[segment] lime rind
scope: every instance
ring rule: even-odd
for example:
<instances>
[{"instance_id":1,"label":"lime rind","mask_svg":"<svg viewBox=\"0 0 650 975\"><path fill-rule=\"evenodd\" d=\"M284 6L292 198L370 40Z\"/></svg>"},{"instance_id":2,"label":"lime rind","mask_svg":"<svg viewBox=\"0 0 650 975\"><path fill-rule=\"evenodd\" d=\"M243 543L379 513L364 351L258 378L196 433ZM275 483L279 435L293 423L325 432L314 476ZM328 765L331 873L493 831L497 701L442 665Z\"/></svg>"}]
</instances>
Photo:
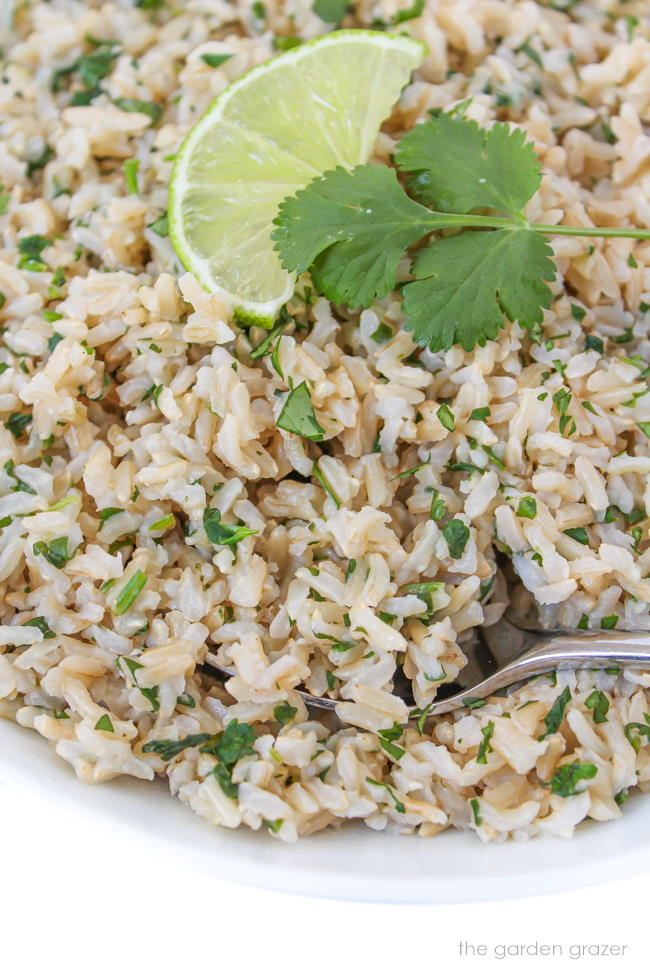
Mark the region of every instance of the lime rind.
<instances>
[{"instance_id":1,"label":"lime rind","mask_svg":"<svg viewBox=\"0 0 650 975\"><path fill-rule=\"evenodd\" d=\"M372 31L344 30L329 33L257 65L232 84L214 100L183 141L173 167L168 203L170 239L184 267L193 273L207 291L220 290L228 295L239 320L270 327L279 309L294 294L295 276L282 268L269 235L280 201L334 165L352 166L367 160L380 125L425 51L424 46L408 37ZM337 80L346 73L352 76L354 91ZM326 56L314 58L315 48Z\"/></svg>"}]
</instances>

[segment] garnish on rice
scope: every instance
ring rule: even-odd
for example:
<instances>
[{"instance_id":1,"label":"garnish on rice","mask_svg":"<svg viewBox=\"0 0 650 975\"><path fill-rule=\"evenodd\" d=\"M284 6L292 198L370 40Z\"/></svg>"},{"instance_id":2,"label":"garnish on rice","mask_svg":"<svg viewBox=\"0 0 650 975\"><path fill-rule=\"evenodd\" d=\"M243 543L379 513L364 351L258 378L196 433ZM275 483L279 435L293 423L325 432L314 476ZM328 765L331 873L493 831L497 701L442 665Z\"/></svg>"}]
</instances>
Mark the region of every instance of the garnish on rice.
<instances>
[{"instance_id":1,"label":"garnish on rice","mask_svg":"<svg viewBox=\"0 0 650 975\"><path fill-rule=\"evenodd\" d=\"M508 319L534 331L542 322L544 309L550 308L553 296L548 284L556 277L552 250L545 237L550 234L596 237L650 238L650 229L545 225L528 222L523 210L541 185L541 167L523 131L498 122L488 131L458 114L442 113L415 127L398 143L395 160L411 195L406 194L391 167L366 164L348 171L338 166L282 202L273 235L285 269L300 273L309 271L317 288L330 300L354 308L368 306L397 287L398 266L407 248L427 238L410 267L415 280L403 286L406 327L418 344L437 352L459 343L468 351L494 338Z\"/></svg>"}]
</instances>

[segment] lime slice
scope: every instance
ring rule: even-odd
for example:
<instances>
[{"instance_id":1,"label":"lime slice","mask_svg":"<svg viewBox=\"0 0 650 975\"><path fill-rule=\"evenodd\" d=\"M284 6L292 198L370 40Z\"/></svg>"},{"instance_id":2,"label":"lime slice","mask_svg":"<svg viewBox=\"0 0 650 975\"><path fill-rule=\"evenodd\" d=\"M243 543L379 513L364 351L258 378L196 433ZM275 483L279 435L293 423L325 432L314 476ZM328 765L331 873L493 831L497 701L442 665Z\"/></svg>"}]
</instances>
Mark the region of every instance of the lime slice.
<instances>
[{"instance_id":1,"label":"lime slice","mask_svg":"<svg viewBox=\"0 0 650 975\"><path fill-rule=\"evenodd\" d=\"M425 52L421 44L409 38L372 31L346 30L329 34L266 61L237 80L217 98L185 138L176 159L170 184L168 213L171 240L182 263L209 292L220 288L228 292L240 318L269 326L280 308L292 295L296 278L282 268L269 235L281 201L317 176L339 164L349 168L367 161L380 127Z\"/></svg>"}]
</instances>

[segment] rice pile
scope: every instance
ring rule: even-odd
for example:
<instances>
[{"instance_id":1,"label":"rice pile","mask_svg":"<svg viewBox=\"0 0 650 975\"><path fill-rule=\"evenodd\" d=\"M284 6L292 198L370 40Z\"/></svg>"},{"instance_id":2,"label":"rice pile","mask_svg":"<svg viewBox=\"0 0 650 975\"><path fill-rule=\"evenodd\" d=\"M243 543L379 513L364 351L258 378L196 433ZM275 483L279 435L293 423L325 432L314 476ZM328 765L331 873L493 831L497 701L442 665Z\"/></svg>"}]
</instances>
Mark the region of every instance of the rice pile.
<instances>
[{"instance_id":1,"label":"rice pile","mask_svg":"<svg viewBox=\"0 0 650 975\"><path fill-rule=\"evenodd\" d=\"M174 153L193 122L232 80L295 37L311 38L329 29L305 0L260 3L195 0L179 8L56 1L18 8L2 54L0 121L0 714L40 733L89 784L119 776L167 777L171 792L213 824L261 828L286 841L356 818L373 828L432 835L450 826L476 831L482 840L571 834L578 821L616 819L631 787L649 788L650 674L582 671L539 677L511 694L418 727L391 683L399 663L412 681L415 704L422 710L468 660L478 625L499 620L508 600L496 553L506 554L549 625L650 630L649 450L650 242L557 238L556 300L537 342L515 325L475 352L423 353L402 330L397 295L356 316L331 307L302 281L289 307L277 357L250 357L265 333L238 327L227 304L178 268L166 231L166 195ZM429 54L378 139L375 158L386 162L398 137L433 109L471 97L467 115L487 127L495 118L516 123L535 141L545 176L528 214L538 222L650 226L650 24L647 2L548 4L519 0L427 0L425 12L398 25L428 45ZM317 445L278 429L276 421L289 387L307 379L325 441ZM357 0L344 26L391 26L406 2ZM237 545L211 544L204 530L205 508L219 510L222 525L241 528ZM338 699L337 718L307 711L295 688ZM575 762L596 770L564 793L550 784ZM208 652L237 673L225 686L198 669ZM462 552L451 554L442 529L451 517L469 529ZM604 718L594 705L594 689L609 708ZM454 422L440 422L443 403Z\"/></svg>"}]
</instances>

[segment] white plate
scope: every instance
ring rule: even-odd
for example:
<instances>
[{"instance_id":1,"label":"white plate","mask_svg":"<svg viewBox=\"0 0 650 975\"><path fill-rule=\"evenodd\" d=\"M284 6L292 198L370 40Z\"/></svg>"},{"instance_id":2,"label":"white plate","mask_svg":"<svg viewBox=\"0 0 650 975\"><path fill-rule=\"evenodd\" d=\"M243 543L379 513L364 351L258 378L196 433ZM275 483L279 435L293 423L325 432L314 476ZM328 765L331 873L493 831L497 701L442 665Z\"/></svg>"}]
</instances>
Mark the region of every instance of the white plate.
<instances>
[{"instance_id":1,"label":"white plate","mask_svg":"<svg viewBox=\"0 0 650 975\"><path fill-rule=\"evenodd\" d=\"M650 797L636 796L625 805L623 818L615 822L583 824L572 841L545 838L521 843L481 844L474 834L447 831L432 839L376 833L362 826L327 831L290 846L244 829L233 831L211 827L177 800L171 798L163 786L124 778L95 787L83 785L38 735L0 719L0 778L27 788L69 810L102 821L102 828L137 830L144 841L158 846L161 855L184 863L204 872L237 882L284 891L334 898L387 902L442 903L500 899L553 892L610 881L650 870L650 831L647 826Z\"/></svg>"}]
</instances>

